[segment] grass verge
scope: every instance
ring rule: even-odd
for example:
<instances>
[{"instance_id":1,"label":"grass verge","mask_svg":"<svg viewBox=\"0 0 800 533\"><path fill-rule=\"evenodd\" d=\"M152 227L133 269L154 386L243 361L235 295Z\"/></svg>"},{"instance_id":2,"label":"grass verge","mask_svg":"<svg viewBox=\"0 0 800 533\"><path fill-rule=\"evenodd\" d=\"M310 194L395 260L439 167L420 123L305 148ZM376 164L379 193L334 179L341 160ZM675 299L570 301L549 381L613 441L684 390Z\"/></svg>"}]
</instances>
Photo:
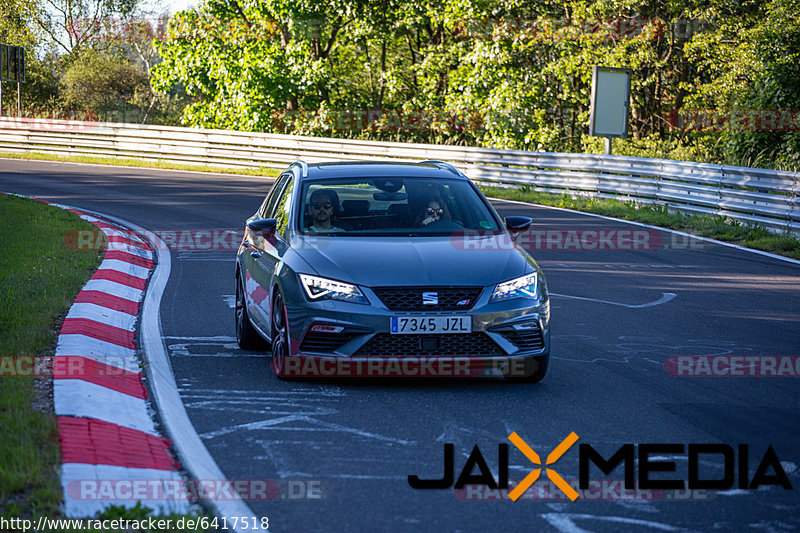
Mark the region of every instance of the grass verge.
<instances>
[{"instance_id":1,"label":"grass verge","mask_svg":"<svg viewBox=\"0 0 800 533\"><path fill-rule=\"evenodd\" d=\"M197 164L181 164L160 160L155 161L130 158L123 158L92 156L62 156L54 154L32 152L28 153L6 153L0 152L0 158L68 162L146 168L232 174L256 176L277 177L281 171L267 168L226 168Z\"/></svg>"},{"instance_id":2,"label":"grass verge","mask_svg":"<svg viewBox=\"0 0 800 533\"><path fill-rule=\"evenodd\" d=\"M46 356L54 354L57 333L62 319L80 289L95 271L101 259L99 253L73 251L65 245L64 236L68 230L95 228L75 215L31 200L0 194L0 250L0 328L0 355L25 355ZM55 417L48 408L43 411L33 408L37 398L33 377L15 377L4 375L0 379L0 513L4 516L21 516L40 513L49 514L57 511L61 496L61 487L56 475L59 461L59 450Z\"/></svg>"},{"instance_id":3,"label":"grass verge","mask_svg":"<svg viewBox=\"0 0 800 533\"><path fill-rule=\"evenodd\" d=\"M60 452L56 420L49 398L36 390L37 379L43 386L39 391L52 391L52 379L15 375L10 363L12 355L52 356L55 351L57 336L64 317L78 292L95 271L102 258L102 252L80 251L67 246L65 239L67 232L78 230L95 230L93 226L73 213L28 199L0 194L0 250L0 324L0 519L35 519L40 516L59 517L62 492L59 476ZM138 507L133 509L110 508L99 517L106 518L142 519L151 513L147 508ZM68 527L52 531L72 531ZM170 515L174 520L182 515ZM190 518L200 515L186 515Z\"/></svg>"},{"instance_id":4,"label":"grass verge","mask_svg":"<svg viewBox=\"0 0 800 533\"><path fill-rule=\"evenodd\" d=\"M688 233L790 257L796 259L800 259L800 239L788 234L776 234L761 226L747 224L721 216L703 215L690 215L668 211L667 206L638 204L610 199L601 199L544 193L524 188L504 188L480 186L481 190L488 196L558 207L645 223L650 225L674 229Z\"/></svg>"}]
</instances>

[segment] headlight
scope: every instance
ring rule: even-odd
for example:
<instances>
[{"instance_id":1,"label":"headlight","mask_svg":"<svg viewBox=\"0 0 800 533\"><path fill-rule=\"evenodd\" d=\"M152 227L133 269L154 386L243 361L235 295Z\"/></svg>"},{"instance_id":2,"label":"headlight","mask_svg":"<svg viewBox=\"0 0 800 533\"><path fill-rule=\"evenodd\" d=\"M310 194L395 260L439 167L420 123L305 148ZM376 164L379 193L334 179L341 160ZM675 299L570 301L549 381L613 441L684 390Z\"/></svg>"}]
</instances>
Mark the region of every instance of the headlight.
<instances>
[{"instance_id":1,"label":"headlight","mask_svg":"<svg viewBox=\"0 0 800 533\"><path fill-rule=\"evenodd\" d=\"M350 284L315 276L300 274L300 278L307 295L311 301L329 300L337 300L355 303L368 304L369 302L357 286Z\"/></svg>"},{"instance_id":2,"label":"headlight","mask_svg":"<svg viewBox=\"0 0 800 533\"><path fill-rule=\"evenodd\" d=\"M535 272L530 274L497 284L490 299L490 303L498 302L513 298L526 298L537 299L538 272Z\"/></svg>"}]
</instances>

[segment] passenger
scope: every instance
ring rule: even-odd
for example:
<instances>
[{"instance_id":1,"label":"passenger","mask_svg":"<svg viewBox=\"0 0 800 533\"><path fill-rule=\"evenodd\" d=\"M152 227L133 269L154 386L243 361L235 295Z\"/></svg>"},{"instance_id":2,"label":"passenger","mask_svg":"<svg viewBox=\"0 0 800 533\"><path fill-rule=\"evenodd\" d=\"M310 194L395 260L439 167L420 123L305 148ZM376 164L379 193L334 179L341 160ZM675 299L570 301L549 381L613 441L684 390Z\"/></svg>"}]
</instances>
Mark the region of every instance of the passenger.
<instances>
[{"instance_id":1,"label":"passenger","mask_svg":"<svg viewBox=\"0 0 800 533\"><path fill-rule=\"evenodd\" d=\"M312 223L308 230L317 233L328 233L345 231L343 229L334 225L335 218L340 211L338 196L334 191L319 189L312 193L309 202L309 212Z\"/></svg>"},{"instance_id":2,"label":"passenger","mask_svg":"<svg viewBox=\"0 0 800 533\"><path fill-rule=\"evenodd\" d=\"M440 220L449 220L449 215L445 209L444 204L437 199L433 198L423 205L424 207L417 217L419 227L426 226Z\"/></svg>"}]
</instances>

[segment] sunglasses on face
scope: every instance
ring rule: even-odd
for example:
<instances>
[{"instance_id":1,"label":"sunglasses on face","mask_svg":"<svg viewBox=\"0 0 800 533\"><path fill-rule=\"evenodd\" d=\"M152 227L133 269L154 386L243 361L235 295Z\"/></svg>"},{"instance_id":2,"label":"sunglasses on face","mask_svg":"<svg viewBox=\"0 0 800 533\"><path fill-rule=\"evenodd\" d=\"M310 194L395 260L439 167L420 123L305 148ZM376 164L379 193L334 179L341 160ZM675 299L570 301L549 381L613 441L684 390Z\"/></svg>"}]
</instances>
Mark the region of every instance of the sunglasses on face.
<instances>
[{"instance_id":1,"label":"sunglasses on face","mask_svg":"<svg viewBox=\"0 0 800 533\"><path fill-rule=\"evenodd\" d=\"M430 216L434 216L435 215L440 217L444 215L444 210L441 208L437 209L433 208L426 208L426 215Z\"/></svg>"},{"instance_id":2,"label":"sunglasses on face","mask_svg":"<svg viewBox=\"0 0 800 533\"><path fill-rule=\"evenodd\" d=\"M315 203L311 203L311 207L315 209L323 209L321 208L329 209L333 206L331 202L313 202Z\"/></svg>"}]
</instances>

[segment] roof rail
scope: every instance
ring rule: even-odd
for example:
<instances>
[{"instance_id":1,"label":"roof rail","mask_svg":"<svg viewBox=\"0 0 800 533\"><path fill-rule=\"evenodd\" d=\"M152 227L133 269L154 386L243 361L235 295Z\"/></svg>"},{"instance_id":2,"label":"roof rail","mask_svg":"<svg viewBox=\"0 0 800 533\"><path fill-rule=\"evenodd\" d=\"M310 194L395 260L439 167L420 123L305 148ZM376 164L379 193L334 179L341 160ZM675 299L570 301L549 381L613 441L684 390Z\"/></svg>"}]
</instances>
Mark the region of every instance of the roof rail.
<instances>
[{"instance_id":1,"label":"roof rail","mask_svg":"<svg viewBox=\"0 0 800 533\"><path fill-rule=\"evenodd\" d=\"M308 164L303 160L298 160L290 165L290 168L297 166L299 167L300 173L300 177L304 178L308 176Z\"/></svg>"},{"instance_id":2,"label":"roof rail","mask_svg":"<svg viewBox=\"0 0 800 533\"><path fill-rule=\"evenodd\" d=\"M453 165L449 163L438 160L426 160L419 163L422 164L431 164L445 170L449 170L459 176L463 176L463 174Z\"/></svg>"}]
</instances>

